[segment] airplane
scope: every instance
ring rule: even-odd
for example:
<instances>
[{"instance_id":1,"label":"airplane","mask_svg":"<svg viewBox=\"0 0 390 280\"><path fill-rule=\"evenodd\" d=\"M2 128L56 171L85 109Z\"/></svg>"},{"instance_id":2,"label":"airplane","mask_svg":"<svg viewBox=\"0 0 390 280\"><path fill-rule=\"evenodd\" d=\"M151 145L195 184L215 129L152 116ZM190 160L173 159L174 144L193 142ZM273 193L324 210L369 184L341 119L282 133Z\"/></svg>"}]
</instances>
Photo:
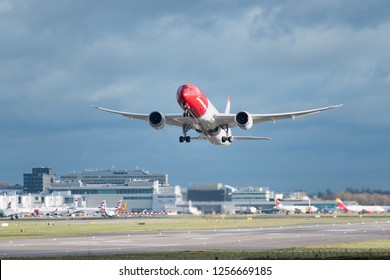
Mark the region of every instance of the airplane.
<instances>
[{"instance_id":1,"label":"airplane","mask_svg":"<svg viewBox=\"0 0 390 280\"><path fill-rule=\"evenodd\" d=\"M119 200L114 207L107 207L106 204L106 200L103 200L103 201L100 206L100 209L103 216L110 217L114 217L118 216L118 213L122 212L126 209L127 205L126 201L122 208L122 200Z\"/></svg>"},{"instance_id":2,"label":"airplane","mask_svg":"<svg viewBox=\"0 0 390 280\"><path fill-rule=\"evenodd\" d=\"M200 89L195 84L183 84L178 88L176 96L177 101L184 112L179 114L164 114L158 111L154 111L149 114L143 114L119 111L109 109L93 105L96 109L115 114L121 115L130 119L134 119L143 120L150 124L152 128L159 130L165 127L165 124L182 127L183 135L179 137L179 142L189 142L192 140L207 140L211 143L217 145L229 145L236 140L271 140L271 138L265 137L243 136L233 136L230 128L237 127L244 130L250 130L254 124L270 121L274 122L283 119L294 119L297 117L312 114L342 106L342 104L315 109L294 112L271 114L251 114L246 111L241 111L235 114L230 113L231 99L229 96L227 103L226 108L224 113L220 113ZM197 137L191 137L186 134L193 129L199 134Z\"/></svg>"},{"instance_id":3,"label":"airplane","mask_svg":"<svg viewBox=\"0 0 390 280\"><path fill-rule=\"evenodd\" d=\"M73 206L69 207L62 208L58 209L58 208L54 211L54 215L58 215L61 216L66 215L71 216L77 211L77 207L79 198L77 196L74 201L74 202Z\"/></svg>"},{"instance_id":4,"label":"airplane","mask_svg":"<svg viewBox=\"0 0 390 280\"><path fill-rule=\"evenodd\" d=\"M192 202L190 199L189 204L189 213L193 215L200 215L201 213L201 211L196 207L192 206Z\"/></svg>"},{"instance_id":5,"label":"airplane","mask_svg":"<svg viewBox=\"0 0 390 280\"><path fill-rule=\"evenodd\" d=\"M69 213L69 208L65 206L55 207L44 207L42 204L42 207L34 208L34 210L33 211L29 211L30 213L28 214L32 214L36 216L40 215L53 216L61 215ZM26 210L25 213L27 213Z\"/></svg>"},{"instance_id":6,"label":"airplane","mask_svg":"<svg viewBox=\"0 0 390 280\"><path fill-rule=\"evenodd\" d=\"M359 205L345 205L340 198L337 198L336 200L338 208L344 211L345 212L353 212L361 214L366 213L370 214L377 213L381 213L385 212L385 209L383 207L379 206L375 206Z\"/></svg>"},{"instance_id":7,"label":"airplane","mask_svg":"<svg viewBox=\"0 0 390 280\"><path fill-rule=\"evenodd\" d=\"M118 214L125 212L127 208L127 202L125 201L122 206L118 208Z\"/></svg>"},{"instance_id":8,"label":"airplane","mask_svg":"<svg viewBox=\"0 0 390 280\"><path fill-rule=\"evenodd\" d=\"M72 209L70 209L69 214L71 215L80 214L78 213L93 214L100 214L104 212L104 210L105 200L101 201L101 203L96 207L77 207L78 199L79 198L76 198L75 203Z\"/></svg>"},{"instance_id":9,"label":"airplane","mask_svg":"<svg viewBox=\"0 0 390 280\"><path fill-rule=\"evenodd\" d=\"M9 202L6 209L0 209L0 216L1 218L6 217L10 217L11 220L18 219L19 217L19 213L18 213L12 209L11 208L11 202Z\"/></svg>"},{"instance_id":10,"label":"airplane","mask_svg":"<svg viewBox=\"0 0 390 280\"><path fill-rule=\"evenodd\" d=\"M318 208L309 204L308 206L285 206L277 199L275 199L275 204L274 208L280 211L285 212L286 212L286 216L289 213L314 213L318 212Z\"/></svg>"}]
</instances>

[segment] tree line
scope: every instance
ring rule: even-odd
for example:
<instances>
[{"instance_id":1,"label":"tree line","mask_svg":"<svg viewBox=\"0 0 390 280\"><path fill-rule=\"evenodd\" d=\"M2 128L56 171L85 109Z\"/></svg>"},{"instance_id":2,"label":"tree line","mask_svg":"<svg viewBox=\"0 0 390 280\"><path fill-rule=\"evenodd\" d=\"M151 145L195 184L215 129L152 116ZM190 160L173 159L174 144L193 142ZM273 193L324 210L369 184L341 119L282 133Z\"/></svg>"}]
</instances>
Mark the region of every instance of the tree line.
<instances>
[{"instance_id":1,"label":"tree line","mask_svg":"<svg viewBox=\"0 0 390 280\"><path fill-rule=\"evenodd\" d=\"M336 193L332 192L330 189L326 189L325 193L318 192L317 197L324 200L332 200L338 198L347 201L357 201L358 204L365 205L377 205L390 206L390 191L374 190L369 189L371 188L362 188L360 189L356 188L352 188L348 187L343 191Z\"/></svg>"}]
</instances>

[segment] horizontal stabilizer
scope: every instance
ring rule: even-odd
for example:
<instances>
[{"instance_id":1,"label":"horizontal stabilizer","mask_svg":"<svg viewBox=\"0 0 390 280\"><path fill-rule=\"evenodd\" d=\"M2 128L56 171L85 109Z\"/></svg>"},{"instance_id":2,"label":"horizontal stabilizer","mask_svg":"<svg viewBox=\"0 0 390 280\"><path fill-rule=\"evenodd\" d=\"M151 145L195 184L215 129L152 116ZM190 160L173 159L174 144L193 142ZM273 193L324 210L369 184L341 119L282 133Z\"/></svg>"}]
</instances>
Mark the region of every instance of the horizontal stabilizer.
<instances>
[{"instance_id":1,"label":"horizontal stabilizer","mask_svg":"<svg viewBox=\"0 0 390 280\"><path fill-rule=\"evenodd\" d=\"M235 140L272 140L271 138L267 137L261 137L245 136L232 136L232 140L234 141Z\"/></svg>"},{"instance_id":2,"label":"horizontal stabilizer","mask_svg":"<svg viewBox=\"0 0 390 280\"><path fill-rule=\"evenodd\" d=\"M189 139L194 140L207 140L207 138L199 136L197 137L192 137Z\"/></svg>"}]
</instances>

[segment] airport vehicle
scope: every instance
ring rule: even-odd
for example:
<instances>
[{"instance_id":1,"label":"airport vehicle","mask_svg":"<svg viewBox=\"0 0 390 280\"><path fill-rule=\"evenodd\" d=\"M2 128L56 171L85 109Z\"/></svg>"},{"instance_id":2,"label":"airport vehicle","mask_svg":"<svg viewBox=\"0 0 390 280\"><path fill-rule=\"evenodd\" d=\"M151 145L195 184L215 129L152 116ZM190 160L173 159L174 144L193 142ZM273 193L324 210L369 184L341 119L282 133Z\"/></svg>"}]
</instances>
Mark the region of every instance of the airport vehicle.
<instances>
[{"instance_id":1,"label":"airport vehicle","mask_svg":"<svg viewBox=\"0 0 390 280\"><path fill-rule=\"evenodd\" d=\"M292 213L314 213L318 212L318 208L314 206L310 205L310 201L308 206L295 206L297 205L290 206L286 206L282 204L279 200L280 199L275 199L275 204L274 208L278 210L287 213L285 214Z\"/></svg>"},{"instance_id":2,"label":"airport vehicle","mask_svg":"<svg viewBox=\"0 0 390 280\"><path fill-rule=\"evenodd\" d=\"M370 214L377 213L381 213L385 212L385 210L382 206L378 206L358 205L345 205L340 198L337 198L336 200L338 208L344 211L345 212L353 212L361 214L367 213Z\"/></svg>"},{"instance_id":3,"label":"airport vehicle","mask_svg":"<svg viewBox=\"0 0 390 280\"><path fill-rule=\"evenodd\" d=\"M18 212L17 212L12 209L11 208L11 202L9 202L6 209L0 209L0 216L1 218L6 217L10 217L11 220L20 218L19 217L19 216Z\"/></svg>"},{"instance_id":4,"label":"airport vehicle","mask_svg":"<svg viewBox=\"0 0 390 280\"><path fill-rule=\"evenodd\" d=\"M274 122L283 119L294 119L297 117L312 114L342 106L343 105L337 105L302 111L272 114L251 114L246 111L241 111L235 114L230 113L231 101L230 96L228 99L225 112L221 114L211 102L198 87L193 84L184 84L179 87L177 91L177 101L184 112L179 114L164 114L158 111L154 111L149 114L142 114L118 111L95 106L96 109L124 116L133 119L143 120L149 123L154 129L159 130L164 128L165 124L182 127L183 135L179 137L179 142L189 142L192 140L207 140L211 143L217 145L229 145L235 140L271 140L271 138L265 137L241 136L233 136L230 128L237 127L244 130L250 130L254 124L270 121ZM191 137L186 134L193 128L199 135L196 137Z\"/></svg>"}]
</instances>

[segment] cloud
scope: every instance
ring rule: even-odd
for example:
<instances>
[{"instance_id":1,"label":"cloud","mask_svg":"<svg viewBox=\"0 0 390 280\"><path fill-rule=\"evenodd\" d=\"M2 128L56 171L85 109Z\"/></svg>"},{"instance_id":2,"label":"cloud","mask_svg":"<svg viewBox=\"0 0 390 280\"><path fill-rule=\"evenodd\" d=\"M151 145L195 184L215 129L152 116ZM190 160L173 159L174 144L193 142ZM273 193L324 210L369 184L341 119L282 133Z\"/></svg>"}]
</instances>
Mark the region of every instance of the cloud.
<instances>
[{"instance_id":1,"label":"cloud","mask_svg":"<svg viewBox=\"0 0 390 280\"><path fill-rule=\"evenodd\" d=\"M390 78L390 62L388 58L390 26L388 1L325 1L211 1L117 1L110 3L95 0L93 5L78 1L65 1L57 4L52 1L4 1L0 2L0 120L0 130L9 136L3 139L2 146L7 148L7 157L15 156L12 165L15 171L0 172L4 178L17 172L18 162L48 161L54 168L67 171L75 169L70 154L81 162L77 168L110 166L124 157L120 165L130 160L124 154L133 155L134 164L159 172L162 165L172 172L171 178L178 178L177 183L190 181L195 182L226 178L232 181L227 183L261 182L264 176L269 184L286 184L306 181L293 173L302 174L303 170L318 165L317 174L326 171L331 162L330 149L318 148L318 136L323 135L325 143L342 134L341 143L334 140L333 144L343 148L334 148L339 154L340 166L354 166L349 155L360 154L359 148L369 148L369 139L363 138L360 146L348 147L348 143L357 139L362 131L370 131L375 137L374 142L385 151L387 147L379 140L390 123L388 89ZM245 110L256 113L271 113L306 109L341 103L346 104L342 108L290 123L272 125L264 124L248 132L237 130L236 134L265 135L275 139L269 143L235 143L225 151L208 143L196 142L186 146L176 143L181 130L169 127L157 132L146 125L94 110L89 105L94 104L115 109L148 113L154 110L170 113L181 112L174 97L179 84L187 82L196 83L220 110L224 108L228 95L233 98L232 111ZM17 147L26 143L44 150L46 145L51 154L45 155L25 149L22 154ZM301 152L310 157L310 164L303 163L300 168L292 164ZM190 174L180 167L189 163L197 167L196 175ZM318 158L327 158L327 164L315 161L316 157L309 155L314 150ZM236 175L236 166L240 166L239 174L250 174L246 179ZM277 175L277 166L282 166L285 177ZM350 182L358 182L360 178L351 176ZM378 170L382 170L389 165L383 162ZM306 182L313 182L316 178L308 176ZM320 133L328 130L330 138ZM0 165L4 167L8 164L4 159Z\"/></svg>"},{"instance_id":2,"label":"cloud","mask_svg":"<svg viewBox=\"0 0 390 280\"><path fill-rule=\"evenodd\" d=\"M135 87L133 84L129 83L127 83L122 84L112 84L108 85L104 88L96 90L92 95L86 98L92 102L102 101L106 99L122 99L126 98L134 92Z\"/></svg>"},{"instance_id":3,"label":"cloud","mask_svg":"<svg viewBox=\"0 0 390 280\"><path fill-rule=\"evenodd\" d=\"M6 13L12 10L13 7L10 1L11 0L0 0L0 14Z\"/></svg>"}]
</instances>

